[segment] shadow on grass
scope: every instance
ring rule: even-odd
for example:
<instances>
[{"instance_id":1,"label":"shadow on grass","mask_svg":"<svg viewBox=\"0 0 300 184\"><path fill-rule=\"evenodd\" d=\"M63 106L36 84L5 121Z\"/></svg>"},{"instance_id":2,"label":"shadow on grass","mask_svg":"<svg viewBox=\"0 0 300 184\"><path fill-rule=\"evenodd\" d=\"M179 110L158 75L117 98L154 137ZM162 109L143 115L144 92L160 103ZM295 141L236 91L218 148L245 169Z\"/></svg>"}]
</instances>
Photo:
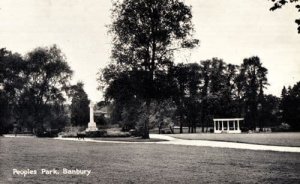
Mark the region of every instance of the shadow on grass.
<instances>
[{"instance_id":1,"label":"shadow on grass","mask_svg":"<svg viewBox=\"0 0 300 184\"><path fill-rule=\"evenodd\" d=\"M108 141L115 141L130 142L159 142L166 141L168 140L158 139L153 138L151 139L143 139L139 137L114 137L116 138L110 137L104 137L102 138L90 138L93 140Z\"/></svg>"}]
</instances>

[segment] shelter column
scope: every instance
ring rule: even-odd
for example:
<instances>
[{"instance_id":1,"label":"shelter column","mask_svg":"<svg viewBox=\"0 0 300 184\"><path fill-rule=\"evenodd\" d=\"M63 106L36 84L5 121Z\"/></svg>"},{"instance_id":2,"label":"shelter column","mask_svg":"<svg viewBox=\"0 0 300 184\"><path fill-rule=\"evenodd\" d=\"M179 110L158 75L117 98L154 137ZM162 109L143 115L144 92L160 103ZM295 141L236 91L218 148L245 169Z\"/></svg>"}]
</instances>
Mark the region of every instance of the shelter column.
<instances>
[{"instance_id":1,"label":"shelter column","mask_svg":"<svg viewBox=\"0 0 300 184\"><path fill-rule=\"evenodd\" d=\"M233 129L236 130L236 125L235 127L236 121L233 121Z\"/></svg>"},{"instance_id":2,"label":"shelter column","mask_svg":"<svg viewBox=\"0 0 300 184\"><path fill-rule=\"evenodd\" d=\"M222 131L224 131L223 119L221 122L222 127Z\"/></svg>"},{"instance_id":3,"label":"shelter column","mask_svg":"<svg viewBox=\"0 0 300 184\"><path fill-rule=\"evenodd\" d=\"M229 122L231 121L227 121L227 132L229 132Z\"/></svg>"},{"instance_id":4,"label":"shelter column","mask_svg":"<svg viewBox=\"0 0 300 184\"><path fill-rule=\"evenodd\" d=\"M214 123L214 132L216 132L216 121L214 120L213 119Z\"/></svg>"},{"instance_id":5,"label":"shelter column","mask_svg":"<svg viewBox=\"0 0 300 184\"><path fill-rule=\"evenodd\" d=\"M237 130L240 130L239 121L238 119L237 122Z\"/></svg>"}]
</instances>

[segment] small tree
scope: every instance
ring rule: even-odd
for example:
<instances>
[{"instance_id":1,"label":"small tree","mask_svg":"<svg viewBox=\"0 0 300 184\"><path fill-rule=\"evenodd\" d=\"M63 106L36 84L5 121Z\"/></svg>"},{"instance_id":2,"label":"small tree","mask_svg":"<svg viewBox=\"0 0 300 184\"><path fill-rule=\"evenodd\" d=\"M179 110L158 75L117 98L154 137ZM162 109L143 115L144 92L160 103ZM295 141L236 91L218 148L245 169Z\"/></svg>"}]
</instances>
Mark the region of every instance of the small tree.
<instances>
[{"instance_id":1,"label":"small tree","mask_svg":"<svg viewBox=\"0 0 300 184\"><path fill-rule=\"evenodd\" d=\"M84 90L84 84L81 82L79 82L75 85L71 86L70 92L70 96L72 99L70 108L71 110L71 124L77 126L85 126L88 124L89 120L89 105L90 101L85 91Z\"/></svg>"}]
</instances>

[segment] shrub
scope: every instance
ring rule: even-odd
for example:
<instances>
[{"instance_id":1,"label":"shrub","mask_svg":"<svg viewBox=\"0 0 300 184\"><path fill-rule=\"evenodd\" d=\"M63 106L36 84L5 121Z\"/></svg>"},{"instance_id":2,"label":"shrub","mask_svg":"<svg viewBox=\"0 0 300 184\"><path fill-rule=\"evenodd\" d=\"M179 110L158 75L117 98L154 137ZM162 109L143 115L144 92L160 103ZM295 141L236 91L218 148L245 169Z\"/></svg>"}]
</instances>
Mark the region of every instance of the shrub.
<instances>
[{"instance_id":1,"label":"shrub","mask_svg":"<svg viewBox=\"0 0 300 184\"><path fill-rule=\"evenodd\" d=\"M58 135L58 130L45 130L39 129L38 131L37 129L36 136L39 137L57 137Z\"/></svg>"},{"instance_id":2,"label":"shrub","mask_svg":"<svg viewBox=\"0 0 300 184\"><path fill-rule=\"evenodd\" d=\"M105 137L107 135L107 131L105 130L96 130L98 131L94 131L86 132L86 137L94 138L97 137Z\"/></svg>"}]
</instances>

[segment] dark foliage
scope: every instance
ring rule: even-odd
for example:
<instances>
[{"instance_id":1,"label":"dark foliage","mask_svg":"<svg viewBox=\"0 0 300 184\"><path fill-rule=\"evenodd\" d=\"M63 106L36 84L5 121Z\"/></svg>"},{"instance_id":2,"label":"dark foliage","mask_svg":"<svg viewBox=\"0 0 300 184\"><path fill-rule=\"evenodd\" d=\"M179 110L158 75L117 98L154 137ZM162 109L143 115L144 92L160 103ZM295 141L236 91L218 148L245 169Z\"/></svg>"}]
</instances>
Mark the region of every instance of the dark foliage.
<instances>
[{"instance_id":1,"label":"dark foliage","mask_svg":"<svg viewBox=\"0 0 300 184\"><path fill-rule=\"evenodd\" d=\"M1 49L0 54L1 72L0 77L1 91L0 89L1 107L0 117L1 121L1 129L6 132L10 130L9 125L15 122L22 129L32 131L35 129L45 130L47 128L62 128L67 121L67 117L65 111L65 107L63 103L65 100L64 95L68 85L72 72L66 61L64 56L60 49L58 49L56 45L49 47L37 48L30 52L24 57L23 57L18 54L13 54L5 49Z\"/></svg>"},{"instance_id":2,"label":"dark foliage","mask_svg":"<svg viewBox=\"0 0 300 184\"><path fill-rule=\"evenodd\" d=\"M286 90L285 86L282 91L282 98L280 106L280 108L282 112L282 121L290 125L292 130L299 131L300 131L300 82L297 82L292 88L290 87Z\"/></svg>"},{"instance_id":3,"label":"dark foliage","mask_svg":"<svg viewBox=\"0 0 300 184\"><path fill-rule=\"evenodd\" d=\"M280 9L284 6L288 4L294 4L295 7L298 12L300 12L300 4L299 0L270 0L274 3L273 5L270 9L270 11L274 11L278 9ZM296 19L295 22L298 26L298 34L300 34L300 18L298 19Z\"/></svg>"},{"instance_id":4,"label":"dark foliage","mask_svg":"<svg viewBox=\"0 0 300 184\"><path fill-rule=\"evenodd\" d=\"M192 25L191 20L192 16L190 8L182 2L178 0L168 0L164 1L150 0L125 0L115 2L112 12L113 21L110 27L110 31L113 36L113 44L112 57L115 63L111 70L120 71L119 68L123 70L117 73L104 71L104 83L108 84L108 88L106 91L106 96L119 101L125 102L133 98L138 98L146 102L146 114L149 114L151 102L163 97L165 93L161 81L166 80L165 76L170 66L172 67L173 51L179 48L192 48L199 40L191 40ZM146 118L143 127L144 132L143 137L149 139L149 133L148 128L150 119ZM115 93L121 90L125 93L121 95ZM176 45L176 48L171 47ZM106 74L113 74L107 76Z\"/></svg>"},{"instance_id":5,"label":"dark foliage","mask_svg":"<svg viewBox=\"0 0 300 184\"><path fill-rule=\"evenodd\" d=\"M71 112L71 124L75 126L85 126L88 124L89 120L89 107L90 101L85 91L84 90L84 84L81 82L79 82L75 85L71 86L71 87L69 91L69 96L71 97L72 101L70 108Z\"/></svg>"}]
</instances>

